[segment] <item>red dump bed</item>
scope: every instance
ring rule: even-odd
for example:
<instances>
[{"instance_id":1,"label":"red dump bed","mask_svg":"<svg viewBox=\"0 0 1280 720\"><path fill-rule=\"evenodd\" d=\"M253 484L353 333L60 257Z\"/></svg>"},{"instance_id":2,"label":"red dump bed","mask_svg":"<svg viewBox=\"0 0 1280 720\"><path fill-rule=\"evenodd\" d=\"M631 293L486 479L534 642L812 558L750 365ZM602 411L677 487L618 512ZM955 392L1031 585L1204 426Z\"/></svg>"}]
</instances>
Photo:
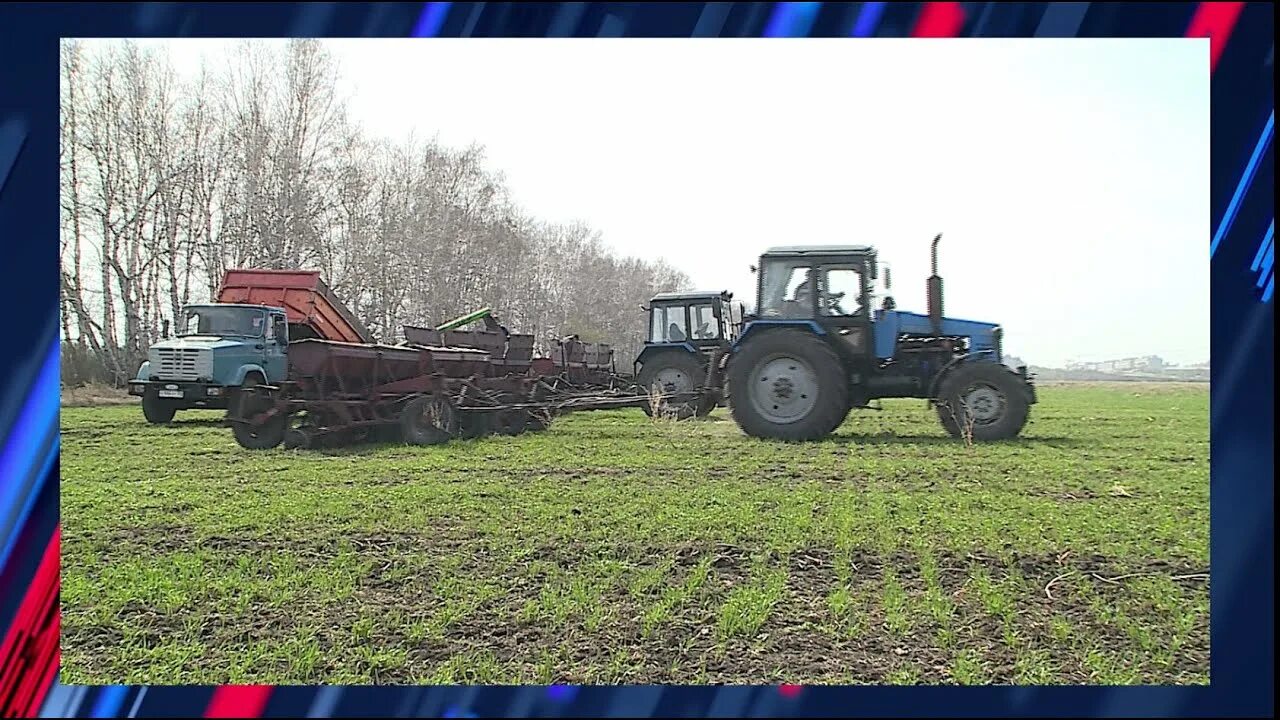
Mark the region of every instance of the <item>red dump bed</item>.
<instances>
[{"instance_id":1,"label":"red dump bed","mask_svg":"<svg viewBox=\"0 0 1280 720\"><path fill-rule=\"evenodd\" d=\"M318 339L351 343L373 343L373 338L349 310L333 295L317 271L248 269L234 269L227 271L217 299L219 303L266 305L285 309L289 325L306 327ZM299 339L301 333L291 332L290 339Z\"/></svg>"}]
</instances>

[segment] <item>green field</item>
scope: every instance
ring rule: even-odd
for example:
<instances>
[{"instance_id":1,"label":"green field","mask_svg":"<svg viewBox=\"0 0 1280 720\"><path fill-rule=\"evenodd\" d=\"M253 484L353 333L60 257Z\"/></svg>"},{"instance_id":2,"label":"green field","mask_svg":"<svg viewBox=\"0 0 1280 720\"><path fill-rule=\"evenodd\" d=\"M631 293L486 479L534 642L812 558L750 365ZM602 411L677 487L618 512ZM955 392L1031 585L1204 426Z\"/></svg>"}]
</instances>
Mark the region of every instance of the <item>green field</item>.
<instances>
[{"instance_id":1,"label":"green field","mask_svg":"<svg viewBox=\"0 0 1280 720\"><path fill-rule=\"evenodd\" d=\"M1045 387L1021 440L968 447L947 437L923 401L886 401L884 412L856 412L830 440L789 446L743 437L723 408L702 422L652 421L637 410L582 413L561 418L545 433L462 441L439 447L368 446L326 451L242 451L214 413L180 413L174 426L148 426L135 405L62 409L62 682L66 684L369 683L935 683L1097 684L1209 682L1209 441L1207 384Z\"/></svg>"}]
</instances>

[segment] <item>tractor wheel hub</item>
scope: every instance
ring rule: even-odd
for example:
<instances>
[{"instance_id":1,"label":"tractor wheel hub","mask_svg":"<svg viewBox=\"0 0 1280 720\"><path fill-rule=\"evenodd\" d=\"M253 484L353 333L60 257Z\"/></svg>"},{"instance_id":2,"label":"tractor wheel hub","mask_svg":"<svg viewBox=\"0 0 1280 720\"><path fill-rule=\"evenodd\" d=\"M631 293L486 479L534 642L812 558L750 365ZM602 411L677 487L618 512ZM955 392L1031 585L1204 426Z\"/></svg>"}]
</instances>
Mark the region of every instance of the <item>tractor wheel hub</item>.
<instances>
[{"instance_id":1,"label":"tractor wheel hub","mask_svg":"<svg viewBox=\"0 0 1280 720\"><path fill-rule=\"evenodd\" d=\"M765 360L752 372L748 392L752 404L756 411L770 422L778 424L792 423L804 419L816 405L817 395L817 377L809 363L799 358L782 355L777 355Z\"/></svg>"}]
</instances>

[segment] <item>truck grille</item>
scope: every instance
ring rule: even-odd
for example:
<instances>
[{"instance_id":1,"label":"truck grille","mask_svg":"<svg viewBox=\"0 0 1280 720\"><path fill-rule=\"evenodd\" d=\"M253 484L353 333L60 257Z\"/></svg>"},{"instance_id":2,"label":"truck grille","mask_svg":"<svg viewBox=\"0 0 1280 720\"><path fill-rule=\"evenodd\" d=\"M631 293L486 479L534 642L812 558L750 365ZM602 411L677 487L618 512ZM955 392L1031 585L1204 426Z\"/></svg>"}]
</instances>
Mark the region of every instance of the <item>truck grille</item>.
<instances>
[{"instance_id":1,"label":"truck grille","mask_svg":"<svg viewBox=\"0 0 1280 720\"><path fill-rule=\"evenodd\" d=\"M163 380L176 380L189 381L211 377L212 359L209 350L194 348L185 348L171 349L154 349L151 354L151 372Z\"/></svg>"}]
</instances>

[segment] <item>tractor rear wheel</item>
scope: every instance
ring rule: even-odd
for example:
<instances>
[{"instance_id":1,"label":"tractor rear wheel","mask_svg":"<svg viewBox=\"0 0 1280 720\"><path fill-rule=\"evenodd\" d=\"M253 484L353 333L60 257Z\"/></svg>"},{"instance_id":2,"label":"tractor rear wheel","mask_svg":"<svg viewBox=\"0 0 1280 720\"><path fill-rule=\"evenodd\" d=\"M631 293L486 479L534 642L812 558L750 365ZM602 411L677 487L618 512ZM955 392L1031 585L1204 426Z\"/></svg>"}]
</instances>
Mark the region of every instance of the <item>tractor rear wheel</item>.
<instances>
[{"instance_id":1,"label":"tractor rear wheel","mask_svg":"<svg viewBox=\"0 0 1280 720\"><path fill-rule=\"evenodd\" d=\"M943 380L936 405L940 422L951 436L978 441L1002 440L1016 437L1025 425L1029 414L1029 402L1020 378L1001 365L989 362L975 362L962 365Z\"/></svg>"},{"instance_id":2,"label":"tractor rear wheel","mask_svg":"<svg viewBox=\"0 0 1280 720\"><path fill-rule=\"evenodd\" d=\"M828 435L840 425L848 411L848 386L841 359L828 344L811 333L797 330L777 330L764 333L745 342L729 365L730 407L735 421L746 434L756 437L796 441L817 439Z\"/></svg>"},{"instance_id":3,"label":"tractor rear wheel","mask_svg":"<svg viewBox=\"0 0 1280 720\"><path fill-rule=\"evenodd\" d=\"M684 352L668 351L651 358L643 364L637 380L644 392L649 394L676 395L698 392L702 389L706 379L706 369L701 358ZM665 406L676 418L681 420L696 416L706 416L714 407L714 402L708 402L702 396L691 400L674 403L659 402L660 407ZM651 401L641 406L647 415L652 416L656 413Z\"/></svg>"}]
</instances>

